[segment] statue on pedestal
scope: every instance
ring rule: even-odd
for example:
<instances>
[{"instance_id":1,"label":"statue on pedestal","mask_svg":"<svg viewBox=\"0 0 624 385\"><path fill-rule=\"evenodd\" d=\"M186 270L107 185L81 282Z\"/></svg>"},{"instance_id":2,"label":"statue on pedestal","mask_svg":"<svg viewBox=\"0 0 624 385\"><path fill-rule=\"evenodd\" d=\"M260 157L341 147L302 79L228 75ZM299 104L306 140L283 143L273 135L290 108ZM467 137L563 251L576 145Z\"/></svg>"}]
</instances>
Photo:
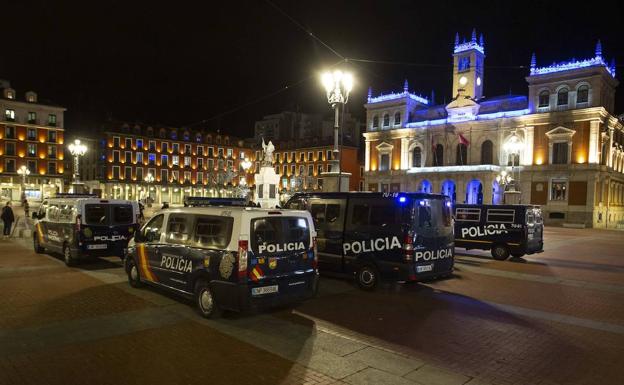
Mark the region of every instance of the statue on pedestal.
<instances>
[{"instance_id":1,"label":"statue on pedestal","mask_svg":"<svg viewBox=\"0 0 624 385\"><path fill-rule=\"evenodd\" d=\"M262 166L268 166L272 167L273 161L273 152L275 151L275 147L270 140L266 145L263 137L262 141L263 157Z\"/></svg>"}]
</instances>

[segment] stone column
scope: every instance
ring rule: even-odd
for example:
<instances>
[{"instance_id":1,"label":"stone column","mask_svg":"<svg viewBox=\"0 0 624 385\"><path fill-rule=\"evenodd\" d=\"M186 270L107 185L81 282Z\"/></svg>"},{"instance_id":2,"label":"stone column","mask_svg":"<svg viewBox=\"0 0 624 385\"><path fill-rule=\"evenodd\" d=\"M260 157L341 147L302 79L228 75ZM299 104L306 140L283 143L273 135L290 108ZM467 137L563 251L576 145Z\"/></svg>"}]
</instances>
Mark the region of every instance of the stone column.
<instances>
[{"instance_id":1,"label":"stone column","mask_svg":"<svg viewBox=\"0 0 624 385\"><path fill-rule=\"evenodd\" d=\"M600 127L600 120L594 120L590 122L589 144L588 155L588 164L598 164L600 160L598 156L599 152L600 138L599 125Z\"/></svg>"},{"instance_id":2,"label":"stone column","mask_svg":"<svg viewBox=\"0 0 624 385\"><path fill-rule=\"evenodd\" d=\"M482 182L483 184L483 204L492 204L493 191L493 177L489 174L484 177L484 178Z\"/></svg>"},{"instance_id":3,"label":"stone column","mask_svg":"<svg viewBox=\"0 0 624 385\"><path fill-rule=\"evenodd\" d=\"M370 171L370 141L367 139L366 138L365 145L365 166L364 170L366 171Z\"/></svg>"},{"instance_id":4,"label":"stone column","mask_svg":"<svg viewBox=\"0 0 624 385\"><path fill-rule=\"evenodd\" d=\"M401 170L405 170L409 168L408 165L408 151L409 139L404 137L405 138L401 138L401 147L400 152L401 156L400 163L400 168Z\"/></svg>"},{"instance_id":5,"label":"stone column","mask_svg":"<svg viewBox=\"0 0 624 385\"><path fill-rule=\"evenodd\" d=\"M613 167L613 157L612 153L614 129L613 127L609 127L609 138L607 152L607 166L612 167Z\"/></svg>"},{"instance_id":6,"label":"stone column","mask_svg":"<svg viewBox=\"0 0 624 385\"><path fill-rule=\"evenodd\" d=\"M533 164L533 158L534 136L534 126L529 126L525 128L525 144L524 155L522 163L524 165L529 165L529 166Z\"/></svg>"}]
</instances>

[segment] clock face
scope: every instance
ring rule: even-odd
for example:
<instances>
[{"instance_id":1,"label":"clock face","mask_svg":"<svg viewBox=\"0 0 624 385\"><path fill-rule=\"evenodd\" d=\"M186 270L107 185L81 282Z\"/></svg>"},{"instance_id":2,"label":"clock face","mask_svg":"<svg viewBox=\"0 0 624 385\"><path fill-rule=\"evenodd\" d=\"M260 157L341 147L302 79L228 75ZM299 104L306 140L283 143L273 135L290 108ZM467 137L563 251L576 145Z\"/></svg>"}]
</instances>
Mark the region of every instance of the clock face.
<instances>
[{"instance_id":1,"label":"clock face","mask_svg":"<svg viewBox=\"0 0 624 385\"><path fill-rule=\"evenodd\" d=\"M466 85L468 81L468 79L464 76L462 76L459 80L460 87L461 85L462 87Z\"/></svg>"},{"instance_id":2,"label":"clock face","mask_svg":"<svg viewBox=\"0 0 624 385\"><path fill-rule=\"evenodd\" d=\"M479 77L477 77L476 82L477 86L480 86L481 84L481 78Z\"/></svg>"}]
</instances>

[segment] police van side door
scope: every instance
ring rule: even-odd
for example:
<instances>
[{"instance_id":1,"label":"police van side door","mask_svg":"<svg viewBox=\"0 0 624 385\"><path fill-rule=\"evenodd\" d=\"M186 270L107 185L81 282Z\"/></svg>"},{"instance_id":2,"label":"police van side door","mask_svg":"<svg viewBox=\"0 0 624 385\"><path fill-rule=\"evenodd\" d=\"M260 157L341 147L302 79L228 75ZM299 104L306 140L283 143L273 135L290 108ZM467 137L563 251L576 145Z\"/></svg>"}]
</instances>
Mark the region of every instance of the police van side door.
<instances>
[{"instance_id":1,"label":"police van side door","mask_svg":"<svg viewBox=\"0 0 624 385\"><path fill-rule=\"evenodd\" d=\"M309 201L310 212L312 216L317 234L317 250L319 261L319 269L323 271L343 272L343 252L344 228L346 209L346 199L325 199L311 198Z\"/></svg>"},{"instance_id":2,"label":"police van side door","mask_svg":"<svg viewBox=\"0 0 624 385\"><path fill-rule=\"evenodd\" d=\"M183 291L188 291L187 283L193 269L192 252L191 245L193 234L193 228L195 220L194 215L172 213L167 217L166 230L163 239L164 242L154 248L154 269L157 273L161 284Z\"/></svg>"},{"instance_id":3,"label":"police van side door","mask_svg":"<svg viewBox=\"0 0 624 385\"><path fill-rule=\"evenodd\" d=\"M164 229L164 222L165 216L163 213L152 218L141 230L140 237L135 238L136 262L139 267L141 277L145 280L158 283L159 279L154 268L159 262L156 256L157 249L161 243L162 234Z\"/></svg>"}]
</instances>

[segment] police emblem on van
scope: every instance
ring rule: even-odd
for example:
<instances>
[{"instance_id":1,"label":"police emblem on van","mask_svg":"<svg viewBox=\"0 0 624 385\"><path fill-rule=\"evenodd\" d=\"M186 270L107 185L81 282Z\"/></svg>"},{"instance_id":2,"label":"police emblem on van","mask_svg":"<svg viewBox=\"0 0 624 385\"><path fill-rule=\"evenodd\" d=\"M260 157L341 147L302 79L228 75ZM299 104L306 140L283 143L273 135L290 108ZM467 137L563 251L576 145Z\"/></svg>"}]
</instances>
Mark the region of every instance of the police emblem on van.
<instances>
[{"instance_id":1,"label":"police emblem on van","mask_svg":"<svg viewBox=\"0 0 624 385\"><path fill-rule=\"evenodd\" d=\"M490 235L496 235L505 234L509 233L504 224L491 224L483 227L476 226L464 228L461 229L461 234L462 238L467 236L474 237Z\"/></svg>"},{"instance_id":2,"label":"police emblem on van","mask_svg":"<svg viewBox=\"0 0 624 385\"><path fill-rule=\"evenodd\" d=\"M269 264L268 264L270 269L275 269L277 266L277 259L275 258L270 258L269 260Z\"/></svg>"},{"instance_id":3,"label":"police emblem on van","mask_svg":"<svg viewBox=\"0 0 624 385\"><path fill-rule=\"evenodd\" d=\"M352 252L354 254L359 254L365 252L380 251L389 250L397 248L401 248L401 244L398 237L394 236L391 238L382 238L372 239L364 241L356 241L349 243L343 243L343 249L344 253Z\"/></svg>"},{"instance_id":4,"label":"police emblem on van","mask_svg":"<svg viewBox=\"0 0 624 385\"><path fill-rule=\"evenodd\" d=\"M261 254L265 252L273 253L277 252L292 251L297 251L306 249L303 242L291 242L293 243L273 244L263 244L258 246L258 253Z\"/></svg>"}]
</instances>

